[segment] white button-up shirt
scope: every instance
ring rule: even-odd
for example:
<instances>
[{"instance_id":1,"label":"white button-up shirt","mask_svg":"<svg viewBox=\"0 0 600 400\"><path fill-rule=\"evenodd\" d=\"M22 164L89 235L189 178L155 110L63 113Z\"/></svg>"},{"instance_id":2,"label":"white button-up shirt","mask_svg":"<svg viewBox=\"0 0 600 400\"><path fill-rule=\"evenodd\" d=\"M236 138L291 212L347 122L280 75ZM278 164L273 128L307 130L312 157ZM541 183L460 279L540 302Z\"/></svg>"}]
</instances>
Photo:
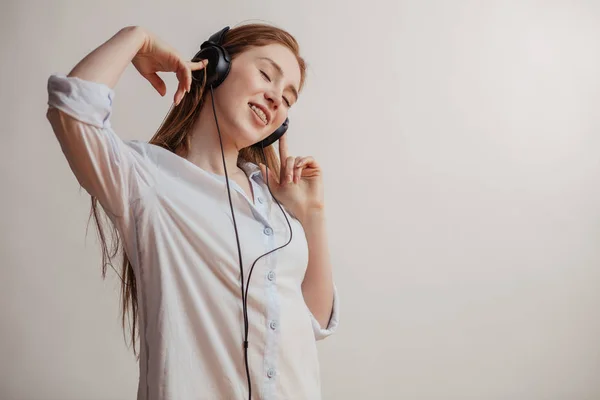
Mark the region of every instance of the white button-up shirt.
<instances>
[{"instance_id":1,"label":"white button-up shirt","mask_svg":"<svg viewBox=\"0 0 600 400\"><path fill-rule=\"evenodd\" d=\"M54 73L48 80L48 119L71 169L81 186L98 200L120 234L136 276L140 330L140 349L138 399L163 400L214 399L248 399L248 392L243 347L243 321L238 251L224 176L214 174L161 147L137 140L123 140L111 129L110 118L115 92L108 85ZM253 270L248 292L249 341L248 357L253 399L289 399L316 400L322 398L316 341L331 335L338 326L339 302L335 284L333 309L328 326L323 329L305 304L301 288L308 262L308 247L303 228L298 220L288 213L294 237L289 245L258 260ZM253 162L240 165L250 179L255 199L248 199L244 191L231 179L232 199L240 240L246 283L252 262L260 256L288 242L290 233L286 220L270 194L259 168Z\"/></svg>"}]
</instances>

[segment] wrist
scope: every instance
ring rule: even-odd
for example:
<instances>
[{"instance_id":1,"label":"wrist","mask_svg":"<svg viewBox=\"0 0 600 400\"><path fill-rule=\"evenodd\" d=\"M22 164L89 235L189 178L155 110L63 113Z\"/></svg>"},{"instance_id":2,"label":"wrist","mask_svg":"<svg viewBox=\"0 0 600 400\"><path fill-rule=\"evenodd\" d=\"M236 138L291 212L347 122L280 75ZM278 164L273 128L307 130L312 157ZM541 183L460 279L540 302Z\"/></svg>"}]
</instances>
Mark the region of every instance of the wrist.
<instances>
[{"instance_id":1,"label":"wrist","mask_svg":"<svg viewBox=\"0 0 600 400\"><path fill-rule=\"evenodd\" d=\"M325 217L325 210L324 205L323 207L313 208L305 211L298 216L298 220L304 225L309 224L320 223L324 221Z\"/></svg>"},{"instance_id":2,"label":"wrist","mask_svg":"<svg viewBox=\"0 0 600 400\"><path fill-rule=\"evenodd\" d=\"M135 53L141 52L150 45L150 35L148 31L144 28L140 26L136 25L130 25L132 26L127 26L121 29L118 33L128 36L134 37L136 38L135 42L137 43L137 52Z\"/></svg>"}]
</instances>

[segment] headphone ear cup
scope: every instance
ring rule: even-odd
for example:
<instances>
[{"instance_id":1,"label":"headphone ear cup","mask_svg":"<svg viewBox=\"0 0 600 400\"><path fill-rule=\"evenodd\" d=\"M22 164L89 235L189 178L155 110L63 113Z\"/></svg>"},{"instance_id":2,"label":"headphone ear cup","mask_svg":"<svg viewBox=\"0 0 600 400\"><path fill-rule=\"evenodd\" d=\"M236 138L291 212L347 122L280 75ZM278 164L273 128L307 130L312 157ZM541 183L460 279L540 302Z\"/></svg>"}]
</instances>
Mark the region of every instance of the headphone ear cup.
<instances>
[{"instance_id":1,"label":"headphone ear cup","mask_svg":"<svg viewBox=\"0 0 600 400\"><path fill-rule=\"evenodd\" d=\"M226 50L222 47L213 43L205 42L203 45L201 50L193 57L192 61L194 62L207 59L208 63L206 67L200 70L192 71L192 79L201 82L203 81L205 72L207 75L206 85L215 88L219 86L225 79L230 71L231 65L230 58Z\"/></svg>"},{"instance_id":2,"label":"headphone ear cup","mask_svg":"<svg viewBox=\"0 0 600 400\"><path fill-rule=\"evenodd\" d=\"M289 126L289 118L286 118L286 119L280 127L274 132L266 138L259 142L254 145L255 146L259 148L263 147L265 148L269 146L281 138L286 132Z\"/></svg>"}]
</instances>

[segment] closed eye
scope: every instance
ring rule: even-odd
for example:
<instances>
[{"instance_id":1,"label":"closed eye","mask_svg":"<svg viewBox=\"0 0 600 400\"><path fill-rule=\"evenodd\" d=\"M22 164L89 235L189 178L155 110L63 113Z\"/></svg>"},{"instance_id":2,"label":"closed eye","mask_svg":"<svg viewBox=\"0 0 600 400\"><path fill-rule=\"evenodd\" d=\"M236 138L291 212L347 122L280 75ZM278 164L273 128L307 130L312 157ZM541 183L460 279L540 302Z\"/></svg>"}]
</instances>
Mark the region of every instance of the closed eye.
<instances>
[{"instance_id":1,"label":"closed eye","mask_svg":"<svg viewBox=\"0 0 600 400\"><path fill-rule=\"evenodd\" d=\"M264 71L260 70L261 73L265 79L269 82L271 82L271 80L270 78ZM291 103L290 102L287 98L283 97L284 100L288 108L291 107Z\"/></svg>"},{"instance_id":2,"label":"closed eye","mask_svg":"<svg viewBox=\"0 0 600 400\"><path fill-rule=\"evenodd\" d=\"M267 81L271 82L271 79L270 78L264 71L260 70L261 74L264 76Z\"/></svg>"}]
</instances>

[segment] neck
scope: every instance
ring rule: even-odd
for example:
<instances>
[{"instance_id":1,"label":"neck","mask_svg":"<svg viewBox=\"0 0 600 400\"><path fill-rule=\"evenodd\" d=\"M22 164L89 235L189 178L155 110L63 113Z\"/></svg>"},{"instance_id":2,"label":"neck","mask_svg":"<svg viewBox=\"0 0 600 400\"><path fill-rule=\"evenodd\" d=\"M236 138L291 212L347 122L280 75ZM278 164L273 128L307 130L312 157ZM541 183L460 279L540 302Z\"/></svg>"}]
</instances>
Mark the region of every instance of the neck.
<instances>
[{"instance_id":1,"label":"neck","mask_svg":"<svg viewBox=\"0 0 600 400\"><path fill-rule=\"evenodd\" d=\"M210 94L208 94L204 104L189 134L191 135L189 151L185 158L199 167L204 170L223 176L225 175L225 170L223 166L223 159L218 131L213 112L212 104L210 100ZM245 175L244 171L237 166L239 151L234 141L230 140L230 136L225 133L223 118L217 113L223 146L223 150L228 176L233 177Z\"/></svg>"}]
</instances>

